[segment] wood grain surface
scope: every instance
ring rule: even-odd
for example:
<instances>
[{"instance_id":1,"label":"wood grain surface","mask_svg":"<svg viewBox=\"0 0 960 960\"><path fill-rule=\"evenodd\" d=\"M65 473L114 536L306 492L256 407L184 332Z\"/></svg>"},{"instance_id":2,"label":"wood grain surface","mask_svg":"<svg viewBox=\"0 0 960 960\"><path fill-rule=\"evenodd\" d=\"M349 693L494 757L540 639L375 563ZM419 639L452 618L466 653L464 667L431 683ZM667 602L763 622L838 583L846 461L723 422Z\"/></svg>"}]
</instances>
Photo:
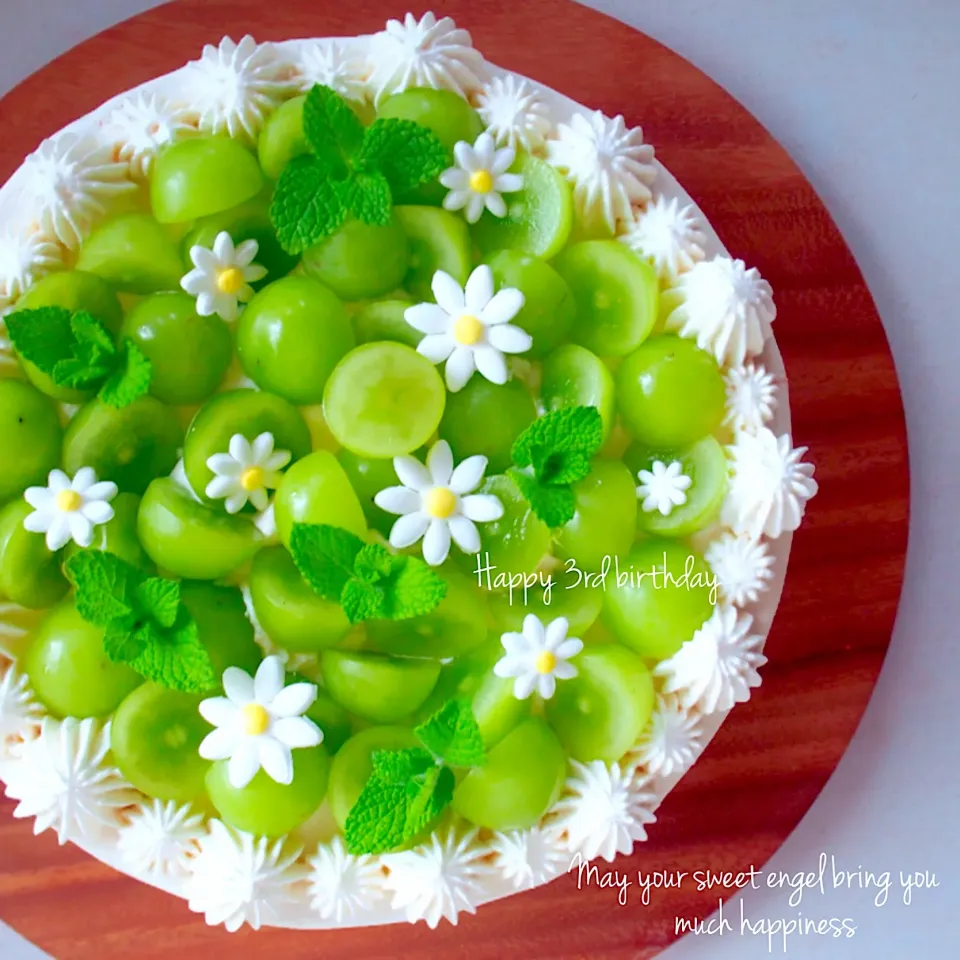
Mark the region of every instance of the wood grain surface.
<instances>
[{"instance_id":1,"label":"wood grain surface","mask_svg":"<svg viewBox=\"0 0 960 960\"><path fill-rule=\"evenodd\" d=\"M768 644L763 686L748 704L737 707L705 754L661 807L649 841L615 865L617 870L739 870L763 864L791 833L839 762L868 702L888 645L898 602L907 540L908 477L905 426L894 367L876 310L856 264L825 208L781 147L741 106L692 65L642 34L567 0L448 0L436 6L472 32L477 46L495 63L536 78L586 104L642 125L657 154L703 209L731 253L758 267L774 286L779 312L775 330L789 377L795 441L810 446L821 488L796 539L783 598ZM70 846L58 848L51 832L34 839L30 823L11 819L12 802L0 802L0 917L59 960L201 960L282 956L287 960L561 960L639 960L653 956L673 940L675 916L708 916L731 890L696 892L692 884L619 908L614 890L578 889L574 874L431 932L423 925L322 933L248 930L232 936L206 926L185 904L119 875ZM371 33L405 10L402 0L180 0L119 25L69 52L0 101L0 176L5 180L41 139L110 97L197 56L203 43L251 32L260 40Z\"/></svg>"}]
</instances>

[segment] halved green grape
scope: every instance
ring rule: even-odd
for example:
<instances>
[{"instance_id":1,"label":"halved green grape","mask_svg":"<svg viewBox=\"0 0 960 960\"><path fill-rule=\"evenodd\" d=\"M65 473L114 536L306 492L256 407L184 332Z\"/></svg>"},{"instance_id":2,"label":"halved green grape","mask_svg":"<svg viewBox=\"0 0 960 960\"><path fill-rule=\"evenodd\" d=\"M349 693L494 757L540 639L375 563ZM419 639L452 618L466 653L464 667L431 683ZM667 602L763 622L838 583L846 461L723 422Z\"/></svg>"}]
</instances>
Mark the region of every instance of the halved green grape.
<instances>
[{"instance_id":1,"label":"halved green grape","mask_svg":"<svg viewBox=\"0 0 960 960\"><path fill-rule=\"evenodd\" d=\"M4 452L0 462L0 504L21 495L28 486L45 484L48 472L59 465L63 432L55 403L32 385L15 379L0 378L0 448Z\"/></svg>"},{"instance_id":2,"label":"halved green grape","mask_svg":"<svg viewBox=\"0 0 960 960\"><path fill-rule=\"evenodd\" d=\"M327 649L321 652L321 668L326 690L334 700L351 713L373 723L384 724L394 723L412 714L430 694L438 679L441 665L436 661L393 658L376 654Z\"/></svg>"},{"instance_id":3,"label":"halved green grape","mask_svg":"<svg viewBox=\"0 0 960 960\"><path fill-rule=\"evenodd\" d=\"M371 225L358 220L349 220L336 233L303 253L302 262L304 271L324 284L344 300L353 301L373 298L384 295L400 286L409 267L410 253L407 237L398 220L395 216L388 224L383 226Z\"/></svg>"},{"instance_id":4,"label":"halved green grape","mask_svg":"<svg viewBox=\"0 0 960 960\"><path fill-rule=\"evenodd\" d=\"M122 330L122 335L134 341L153 365L150 393L164 403L175 405L192 405L202 402L218 388L232 361L233 345L229 329L218 316L201 317L196 313L196 299L182 292L169 292L147 297L134 306L127 315Z\"/></svg>"},{"instance_id":5,"label":"halved green grape","mask_svg":"<svg viewBox=\"0 0 960 960\"><path fill-rule=\"evenodd\" d=\"M604 442L609 437L615 423L616 411L616 398L614 378L606 364L584 347L574 344L566 344L551 353L544 361L542 370L541 401L545 411L549 412L571 406L595 406L601 414Z\"/></svg>"},{"instance_id":6,"label":"halved green grape","mask_svg":"<svg viewBox=\"0 0 960 960\"><path fill-rule=\"evenodd\" d=\"M69 586L61 572L58 557L48 549L43 535L26 530L23 525L24 520L34 509L22 499L6 505L0 512L0 596L28 609L42 609L50 606L63 597Z\"/></svg>"},{"instance_id":7,"label":"halved green grape","mask_svg":"<svg viewBox=\"0 0 960 960\"><path fill-rule=\"evenodd\" d=\"M497 677L490 669L482 674L480 681L471 699L471 709L480 731L484 746L489 749L497 744L530 715L532 699L518 700L514 694L514 679Z\"/></svg>"},{"instance_id":8,"label":"halved green grape","mask_svg":"<svg viewBox=\"0 0 960 960\"><path fill-rule=\"evenodd\" d=\"M18 304L18 309L34 309L46 306L59 306L72 311L87 311L98 320L112 333L116 334L120 329L123 318L123 309L118 298L107 282L98 276L78 270L67 270L49 274L36 281Z\"/></svg>"},{"instance_id":9,"label":"halved green grape","mask_svg":"<svg viewBox=\"0 0 960 960\"><path fill-rule=\"evenodd\" d=\"M413 715L412 722L418 724L427 720L443 707L449 700L456 699L471 700L504 651L498 637L489 636L480 645L462 656L453 659L443 665L436 685L429 696Z\"/></svg>"},{"instance_id":10,"label":"halved green grape","mask_svg":"<svg viewBox=\"0 0 960 960\"><path fill-rule=\"evenodd\" d=\"M472 249L469 231L463 218L443 209L427 206L401 206L395 208L395 214L409 241L409 267L401 285L419 301L433 302L432 281L436 271L443 270L463 286L471 273Z\"/></svg>"},{"instance_id":11,"label":"halved green grape","mask_svg":"<svg viewBox=\"0 0 960 960\"><path fill-rule=\"evenodd\" d=\"M201 504L171 478L158 478L151 483L143 495L138 516L138 536L145 551L160 568L180 577L203 580L214 580L225 576L247 563L262 546L263 537L248 516L231 516Z\"/></svg>"},{"instance_id":12,"label":"halved green grape","mask_svg":"<svg viewBox=\"0 0 960 960\"><path fill-rule=\"evenodd\" d=\"M244 371L259 386L297 405L319 404L322 400L324 387L332 370L355 343L352 327L340 301L327 287L310 277L290 276L272 283L254 296L242 313L237 328L237 352Z\"/></svg>"},{"instance_id":13,"label":"halved green grape","mask_svg":"<svg viewBox=\"0 0 960 960\"><path fill-rule=\"evenodd\" d=\"M409 453L426 443L437 429L443 415L447 391L434 365L411 348L398 343L378 342L358 347L346 355L330 376L324 393L323 408L330 431L341 445L362 456L386 458Z\"/></svg>"},{"instance_id":14,"label":"halved green grape","mask_svg":"<svg viewBox=\"0 0 960 960\"><path fill-rule=\"evenodd\" d=\"M258 836L283 837L307 821L319 808L326 792L330 769L330 760L323 747L293 749L293 781L287 786L272 780L264 770L260 770L246 787L239 789L232 786L228 777L229 761L216 761L206 774L207 793L223 821L239 829Z\"/></svg>"},{"instance_id":15,"label":"halved green grape","mask_svg":"<svg viewBox=\"0 0 960 960\"><path fill-rule=\"evenodd\" d=\"M95 526L93 530L93 540L88 548L82 548L73 542L68 544L63 553L65 562L78 553L86 549L110 552L125 561L142 569L152 568L153 565L141 546L137 534L137 519L139 511L140 497L131 493L120 493L110 502L115 514L107 523Z\"/></svg>"},{"instance_id":16,"label":"halved green grape","mask_svg":"<svg viewBox=\"0 0 960 960\"><path fill-rule=\"evenodd\" d=\"M254 675L262 659L262 653L256 642L253 627L246 615L246 609L241 591L237 587L216 585L207 582L183 580L180 585L181 600L197 625L200 639L208 653L216 680L214 689L220 691L222 674L229 667L238 667Z\"/></svg>"},{"instance_id":17,"label":"halved green grape","mask_svg":"<svg viewBox=\"0 0 960 960\"><path fill-rule=\"evenodd\" d=\"M512 380L502 385L497 385L479 376L474 376L461 390L448 396L445 411L439 427L439 435L449 443L457 461L478 453L488 457L488 473L503 472L511 463L510 451L515 440L536 418L536 409L533 399L520 381Z\"/></svg>"},{"instance_id":18,"label":"halved green grape","mask_svg":"<svg viewBox=\"0 0 960 960\"><path fill-rule=\"evenodd\" d=\"M566 756L555 734L540 717L530 717L519 724L488 752L486 765L470 770L456 788L453 800L453 809L473 824L493 830L523 829L534 825L557 800L566 778Z\"/></svg>"},{"instance_id":19,"label":"halved green grape","mask_svg":"<svg viewBox=\"0 0 960 960\"><path fill-rule=\"evenodd\" d=\"M237 141L224 136L211 137L191 137L167 146L156 157L150 177L150 192L153 215L162 224L181 223L207 216L235 207L257 195L264 186L263 174L254 155Z\"/></svg>"},{"instance_id":20,"label":"halved green grape","mask_svg":"<svg viewBox=\"0 0 960 960\"><path fill-rule=\"evenodd\" d=\"M326 751L331 757L335 755L351 736L352 726L349 714L341 707L322 689L318 689L316 699L306 712L306 716L317 724L324 734L323 745ZM302 677L294 676L289 682L302 682Z\"/></svg>"},{"instance_id":21,"label":"halved green grape","mask_svg":"<svg viewBox=\"0 0 960 960\"><path fill-rule=\"evenodd\" d=\"M416 348L424 335L409 325L405 318L405 311L414 304L409 300L391 299L371 302L360 309L352 318L353 326L357 342L361 344L379 341L394 341Z\"/></svg>"},{"instance_id":22,"label":"halved green grape","mask_svg":"<svg viewBox=\"0 0 960 960\"><path fill-rule=\"evenodd\" d=\"M546 592L544 586L539 582L528 589L525 599L522 585L514 590L512 600L509 592L499 592L490 594L490 609L499 632L521 632L523 621L528 614L537 615L545 624L560 617L567 618L569 625L568 635L580 638L598 620L603 606L603 591L580 582L577 574L561 567L552 573L553 583L549 593L550 603L545 603Z\"/></svg>"},{"instance_id":23,"label":"halved green grape","mask_svg":"<svg viewBox=\"0 0 960 960\"><path fill-rule=\"evenodd\" d=\"M341 527L359 536L366 534L366 523L360 503L344 470L333 454L328 451L318 450L295 463L286 473L275 495L275 516L278 533L288 548L294 523L325 524Z\"/></svg>"},{"instance_id":24,"label":"halved green grape","mask_svg":"<svg viewBox=\"0 0 960 960\"><path fill-rule=\"evenodd\" d=\"M287 550L282 545L262 549L254 559L250 574L250 592L257 619L271 640L282 648L291 652L313 652L338 643L350 629L350 623L339 604L325 599L316 594L303 579Z\"/></svg>"},{"instance_id":25,"label":"halved green grape","mask_svg":"<svg viewBox=\"0 0 960 960\"><path fill-rule=\"evenodd\" d=\"M211 764L199 755L198 748L211 729L198 711L202 695L192 695L169 689L152 682L145 682L129 694L118 707L112 721L110 734L113 759L123 776L135 787L149 796L163 800L190 801L204 793L206 773Z\"/></svg>"},{"instance_id":26,"label":"halved green grape","mask_svg":"<svg viewBox=\"0 0 960 960\"><path fill-rule=\"evenodd\" d=\"M294 461L307 455L312 447L310 431L300 412L286 400L269 392L250 389L237 389L214 395L195 415L187 431L183 448L184 470L193 490L209 503L205 490L214 475L206 461L214 454L227 452L232 435L241 434L251 442L263 432L273 433L275 449L290 451ZM223 501L216 501L221 509Z\"/></svg>"},{"instance_id":27,"label":"halved green grape","mask_svg":"<svg viewBox=\"0 0 960 960\"><path fill-rule=\"evenodd\" d=\"M128 666L110 661L104 650L104 629L87 623L81 616L72 601L67 600L52 609L35 630L22 662L23 668L38 699L54 715L60 717L104 717L112 713L130 692L143 683L143 678Z\"/></svg>"},{"instance_id":28,"label":"halved green grape","mask_svg":"<svg viewBox=\"0 0 960 960\"><path fill-rule=\"evenodd\" d=\"M285 167L295 157L308 154L310 150L303 131L303 110L307 97L303 95L287 100L279 106L267 120L261 132L258 144L258 153L260 165L265 175L273 181L278 180Z\"/></svg>"},{"instance_id":29,"label":"halved green grape","mask_svg":"<svg viewBox=\"0 0 960 960\"><path fill-rule=\"evenodd\" d=\"M712 586L714 578L700 555L682 544L670 540L650 539L637 544L612 573L607 585L603 617L606 624L620 640L647 660L658 661L671 657L711 615L715 598Z\"/></svg>"},{"instance_id":30,"label":"halved green grape","mask_svg":"<svg viewBox=\"0 0 960 960\"><path fill-rule=\"evenodd\" d=\"M376 494L385 488L399 484L392 459L364 457L342 448L335 456L343 468L359 500L367 522L371 527L387 538L397 517L384 511L373 502Z\"/></svg>"},{"instance_id":31,"label":"halved green grape","mask_svg":"<svg viewBox=\"0 0 960 960\"><path fill-rule=\"evenodd\" d=\"M613 240L594 240L571 245L557 259L554 266L570 287L577 303L576 321L572 330L572 339L601 357L624 356L637 348L649 335L656 321L659 290L656 271L623 244Z\"/></svg>"},{"instance_id":32,"label":"halved green grape","mask_svg":"<svg viewBox=\"0 0 960 960\"><path fill-rule=\"evenodd\" d=\"M63 468L72 475L83 466L93 467L99 479L114 481L122 491L142 493L153 478L170 472L176 463L183 436L182 428L175 412L152 396L142 396L124 408L113 407L96 398L88 402L67 425L63 445Z\"/></svg>"},{"instance_id":33,"label":"halved green grape","mask_svg":"<svg viewBox=\"0 0 960 960\"><path fill-rule=\"evenodd\" d=\"M568 754L574 759L584 763L599 759L607 763L617 762L634 745L651 717L655 700L652 675L637 654L619 644L590 645L572 660L578 672L576 677L559 682L554 696L545 702L545 716Z\"/></svg>"},{"instance_id":34,"label":"halved green grape","mask_svg":"<svg viewBox=\"0 0 960 960\"><path fill-rule=\"evenodd\" d=\"M638 441L653 448L682 448L716 430L723 418L725 406L725 388L721 374L713 357L696 346L695 342L670 334L652 337L622 362L616 377L617 403L622 422Z\"/></svg>"}]
</instances>

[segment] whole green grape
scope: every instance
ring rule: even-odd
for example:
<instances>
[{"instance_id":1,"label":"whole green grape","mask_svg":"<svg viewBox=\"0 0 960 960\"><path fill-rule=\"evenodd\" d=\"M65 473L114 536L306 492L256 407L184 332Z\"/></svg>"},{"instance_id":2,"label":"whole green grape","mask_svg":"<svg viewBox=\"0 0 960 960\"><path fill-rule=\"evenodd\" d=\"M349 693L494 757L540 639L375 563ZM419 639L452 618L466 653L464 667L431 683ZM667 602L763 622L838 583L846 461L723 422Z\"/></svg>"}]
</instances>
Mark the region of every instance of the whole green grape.
<instances>
[{"instance_id":1,"label":"whole green grape","mask_svg":"<svg viewBox=\"0 0 960 960\"><path fill-rule=\"evenodd\" d=\"M0 382L0 449L4 450L0 462L0 504L20 496L28 486L44 485L49 471L59 466L63 434L56 405L53 401L31 385L18 380L2 378Z\"/></svg>"},{"instance_id":2,"label":"whole green grape","mask_svg":"<svg viewBox=\"0 0 960 960\"><path fill-rule=\"evenodd\" d=\"M33 508L23 500L10 502L0 510L0 596L28 609L41 609L51 606L67 592L69 585L61 572L58 557L47 548L43 535L26 530L23 524L26 517L33 512Z\"/></svg>"}]
</instances>

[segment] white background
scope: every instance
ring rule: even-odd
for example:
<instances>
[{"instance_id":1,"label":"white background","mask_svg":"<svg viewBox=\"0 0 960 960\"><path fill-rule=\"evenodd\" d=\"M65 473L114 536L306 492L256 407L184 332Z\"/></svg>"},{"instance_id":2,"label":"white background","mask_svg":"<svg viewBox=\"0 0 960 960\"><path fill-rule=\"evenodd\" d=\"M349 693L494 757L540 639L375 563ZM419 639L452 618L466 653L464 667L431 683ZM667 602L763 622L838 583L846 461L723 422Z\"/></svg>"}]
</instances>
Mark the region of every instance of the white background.
<instances>
[{"instance_id":1,"label":"white background","mask_svg":"<svg viewBox=\"0 0 960 960\"><path fill-rule=\"evenodd\" d=\"M591 5L617 16L684 55L734 95L783 143L822 197L846 237L878 304L900 375L908 424L912 481L911 529L906 584L893 644L864 722L831 782L768 869L794 871L814 869L821 850L834 855L841 868L893 872L889 903L879 910L872 903L875 892L808 892L799 909L806 917L851 917L859 926L853 939L790 938L788 957L851 960L947 960L958 955L960 889L960 711L957 706L960 671L960 600L956 569L960 529L960 433L954 416L960 409L960 235L960 2L956 0L589 0ZM0 0L0 94L74 44L119 20L157 4L148 0ZM668 960L746 960L770 956L765 938L739 937L739 906L733 901L734 936L687 938L665 952ZM783 892L750 892L745 905L749 919L797 917ZM902 905L899 871L935 871L940 888L918 893L910 907ZM0 926L0 959L33 960L43 956Z\"/></svg>"}]
</instances>

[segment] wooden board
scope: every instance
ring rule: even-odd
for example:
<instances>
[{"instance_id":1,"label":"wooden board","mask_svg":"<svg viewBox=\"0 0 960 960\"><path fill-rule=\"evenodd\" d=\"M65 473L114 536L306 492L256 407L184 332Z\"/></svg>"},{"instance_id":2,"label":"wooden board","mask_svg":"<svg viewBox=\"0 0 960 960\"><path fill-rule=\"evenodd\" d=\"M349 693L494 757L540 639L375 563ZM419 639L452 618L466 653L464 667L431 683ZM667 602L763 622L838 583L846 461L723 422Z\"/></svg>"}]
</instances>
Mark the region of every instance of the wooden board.
<instances>
[{"instance_id":1,"label":"wooden board","mask_svg":"<svg viewBox=\"0 0 960 960\"><path fill-rule=\"evenodd\" d=\"M775 331L788 370L795 440L810 446L821 488L795 541L783 600L768 642L764 684L748 704L737 707L701 760L664 802L649 841L615 865L618 870L737 870L764 863L785 840L819 793L844 752L867 704L890 639L899 596L907 539L908 480L905 426L896 375L879 318L858 268L821 201L781 147L743 108L689 63L642 34L567 0L446 0L441 8L474 34L475 43L491 61L538 79L580 101L643 126L658 155L699 204L730 251L759 268L774 286L779 310ZM610 890L578 889L573 874L432 932L423 925L325 933L247 931L230 937L188 911L186 904L120 876L71 847L59 848L50 832L34 839L29 823L11 820L12 803L0 800L0 917L60 960L205 960L219 956L341 960L514 960L638 960L653 956L674 939L674 916L706 916L716 908L717 891L697 893L691 885L621 909ZM251 32L260 40L371 33L405 9L399 0L336 3L318 0L183 0L139 16L83 44L33 76L0 102L0 176L5 180L42 138L112 96L197 56L203 43Z\"/></svg>"}]
</instances>

